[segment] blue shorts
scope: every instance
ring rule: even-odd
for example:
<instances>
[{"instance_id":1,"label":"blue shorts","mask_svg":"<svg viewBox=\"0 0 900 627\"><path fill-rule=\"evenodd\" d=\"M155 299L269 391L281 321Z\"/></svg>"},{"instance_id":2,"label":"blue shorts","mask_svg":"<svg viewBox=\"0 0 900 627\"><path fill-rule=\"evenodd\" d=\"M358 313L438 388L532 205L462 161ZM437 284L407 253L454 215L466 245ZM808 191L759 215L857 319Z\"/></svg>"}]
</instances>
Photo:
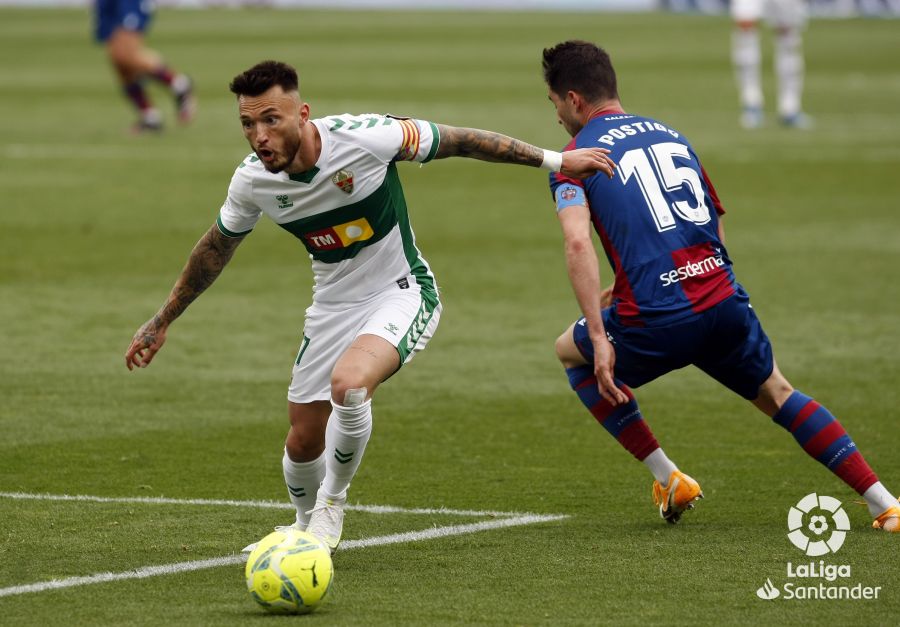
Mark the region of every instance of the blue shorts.
<instances>
[{"instance_id":1,"label":"blue shorts","mask_svg":"<svg viewBox=\"0 0 900 627\"><path fill-rule=\"evenodd\" d=\"M153 8L152 0L95 0L95 37L97 41L103 42L109 39L115 30L119 28L143 33L149 25Z\"/></svg>"},{"instance_id":2,"label":"blue shorts","mask_svg":"<svg viewBox=\"0 0 900 627\"><path fill-rule=\"evenodd\" d=\"M612 307L603 311L604 324L616 351L615 377L630 387L636 388L674 370L693 364L730 389L748 400L756 399L761 384L766 381L773 371L774 363L771 345L749 302L749 296L741 289L736 294L708 310L667 326L639 327L621 325ZM576 346L589 363L593 363L593 345L588 336L584 317L574 325L574 338Z\"/></svg>"}]
</instances>

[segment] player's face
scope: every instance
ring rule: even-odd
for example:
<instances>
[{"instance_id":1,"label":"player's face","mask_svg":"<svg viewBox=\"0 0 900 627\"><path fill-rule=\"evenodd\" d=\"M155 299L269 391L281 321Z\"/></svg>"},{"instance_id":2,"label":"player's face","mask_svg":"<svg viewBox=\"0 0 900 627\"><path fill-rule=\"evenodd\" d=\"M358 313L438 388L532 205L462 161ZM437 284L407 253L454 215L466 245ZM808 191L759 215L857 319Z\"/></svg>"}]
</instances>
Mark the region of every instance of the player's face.
<instances>
[{"instance_id":1,"label":"player's face","mask_svg":"<svg viewBox=\"0 0 900 627\"><path fill-rule=\"evenodd\" d=\"M574 105L569 99L561 97L551 90L548 90L548 96L556 109L558 121L566 130L569 135L574 137L579 132L583 126L577 118Z\"/></svg>"},{"instance_id":2,"label":"player's face","mask_svg":"<svg viewBox=\"0 0 900 627\"><path fill-rule=\"evenodd\" d=\"M239 101L239 114L244 135L266 169L274 173L282 171L293 163L299 151L301 142L300 130L308 119L308 104L301 104L298 92L284 92L280 86L275 86L258 96L240 96Z\"/></svg>"}]
</instances>

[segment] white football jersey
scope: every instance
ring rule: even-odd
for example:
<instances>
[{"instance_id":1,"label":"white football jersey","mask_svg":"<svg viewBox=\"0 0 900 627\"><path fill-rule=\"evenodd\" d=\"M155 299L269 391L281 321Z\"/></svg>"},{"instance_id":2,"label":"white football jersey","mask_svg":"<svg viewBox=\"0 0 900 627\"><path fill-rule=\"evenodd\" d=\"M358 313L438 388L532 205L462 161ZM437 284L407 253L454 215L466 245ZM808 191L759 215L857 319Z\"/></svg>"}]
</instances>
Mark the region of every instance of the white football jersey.
<instances>
[{"instance_id":1,"label":"white football jersey","mask_svg":"<svg viewBox=\"0 0 900 627\"><path fill-rule=\"evenodd\" d=\"M428 265L417 249L395 163L404 160L426 163L434 157L440 140L436 126L430 122L372 114L356 115L344 114L312 120L321 135L321 154L312 168L300 174L269 173L253 152L236 169L217 221L220 232L232 238L251 232L263 212L303 242L311 258L314 277L314 302L351 302L365 300L392 284L411 276L424 289L436 291L436 283Z\"/></svg>"}]
</instances>

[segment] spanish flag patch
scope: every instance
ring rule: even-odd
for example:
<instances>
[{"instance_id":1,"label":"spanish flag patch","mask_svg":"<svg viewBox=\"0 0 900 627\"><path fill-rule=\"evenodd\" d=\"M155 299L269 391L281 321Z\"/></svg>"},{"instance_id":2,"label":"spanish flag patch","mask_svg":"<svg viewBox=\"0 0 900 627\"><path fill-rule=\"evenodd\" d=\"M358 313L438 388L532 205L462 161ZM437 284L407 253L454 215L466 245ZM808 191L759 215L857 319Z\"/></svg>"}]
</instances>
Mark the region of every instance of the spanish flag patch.
<instances>
[{"instance_id":1,"label":"spanish flag patch","mask_svg":"<svg viewBox=\"0 0 900 627\"><path fill-rule=\"evenodd\" d=\"M395 158L397 160L404 160L413 161L418 152L420 141L420 131L417 123L412 120L406 119L400 119L399 122L403 134L401 146Z\"/></svg>"}]
</instances>

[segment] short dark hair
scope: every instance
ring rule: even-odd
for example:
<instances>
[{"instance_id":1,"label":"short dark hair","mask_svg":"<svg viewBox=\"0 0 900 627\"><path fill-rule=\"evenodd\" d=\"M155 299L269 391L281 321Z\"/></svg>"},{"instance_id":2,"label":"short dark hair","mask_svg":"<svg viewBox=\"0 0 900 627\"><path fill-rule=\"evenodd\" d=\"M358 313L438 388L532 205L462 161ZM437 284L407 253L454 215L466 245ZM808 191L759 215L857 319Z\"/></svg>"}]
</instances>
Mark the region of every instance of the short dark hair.
<instances>
[{"instance_id":1,"label":"short dark hair","mask_svg":"<svg viewBox=\"0 0 900 627\"><path fill-rule=\"evenodd\" d=\"M571 40L543 50L543 60L542 64L544 79L550 89L559 96L563 96L570 90L578 93L591 102L618 98L616 75L609 56L603 49L591 43L579 40Z\"/></svg>"},{"instance_id":2,"label":"short dark hair","mask_svg":"<svg viewBox=\"0 0 900 627\"><path fill-rule=\"evenodd\" d=\"M285 92L298 90L299 82L296 70L291 66L282 62L269 60L258 63L249 69L236 76L229 85L230 91L239 96L258 96L275 86L280 86Z\"/></svg>"}]
</instances>

